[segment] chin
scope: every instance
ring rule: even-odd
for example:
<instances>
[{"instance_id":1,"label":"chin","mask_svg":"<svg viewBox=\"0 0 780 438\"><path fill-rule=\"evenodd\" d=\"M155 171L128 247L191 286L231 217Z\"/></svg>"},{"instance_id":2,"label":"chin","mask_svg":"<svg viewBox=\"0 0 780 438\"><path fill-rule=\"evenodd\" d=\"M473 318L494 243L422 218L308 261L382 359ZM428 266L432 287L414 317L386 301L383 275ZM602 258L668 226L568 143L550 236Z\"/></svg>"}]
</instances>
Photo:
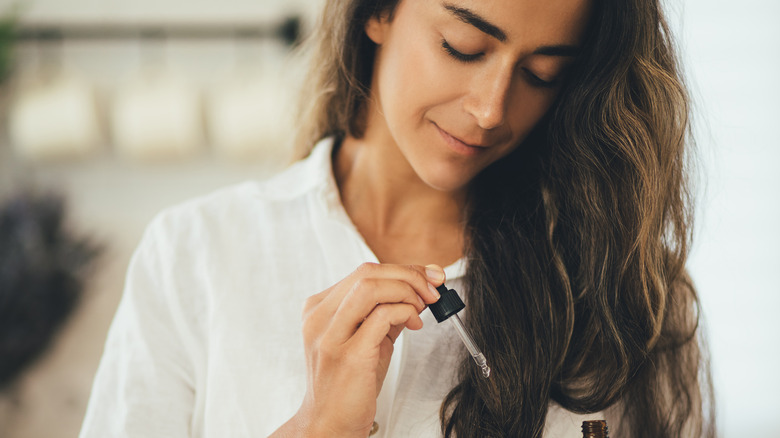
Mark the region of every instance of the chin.
<instances>
[{"instance_id":1,"label":"chin","mask_svg":"<svg viewBox=\"0 0 780 438\"><path fill-rule=\"evenodd\" d=\"M418 173L425 184L434 189L444 192L456 192L464 190L473 178L470 172L460 171L460 172L449 169L442 169L441 171L435 172L430 171L425 175Z\"/></svg>"}]
</instances>

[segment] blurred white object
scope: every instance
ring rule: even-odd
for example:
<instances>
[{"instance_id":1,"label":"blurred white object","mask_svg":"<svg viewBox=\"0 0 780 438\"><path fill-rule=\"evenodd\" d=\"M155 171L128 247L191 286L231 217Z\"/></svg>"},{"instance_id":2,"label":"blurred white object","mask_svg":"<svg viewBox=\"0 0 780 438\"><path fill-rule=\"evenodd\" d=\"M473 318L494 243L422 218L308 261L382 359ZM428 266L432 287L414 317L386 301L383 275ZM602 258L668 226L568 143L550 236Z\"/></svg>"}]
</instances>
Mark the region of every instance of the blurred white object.
<instances>
[{"instance_id":1,"label":"blurred white object","mask_svg":"<svg viewBox=\"0 0 780 438\"><path fill-rule=\"evenodd\" d=\"M219 155L231 159L269 159L273 160L282 159L280 154L284 152L291 136L287 113L290 98L287 94L284 86L279 79L267 74L254 76L247 75L237 76L217 89L210 102L208 114L208 119L211 137L215 150Z\"/></svg>"},{"instance_id":2,"label":"blurred white object","mask_svg":"<svg viewBox=\"0 0 780 438\"><path fill-rule=\"evenodd\" d=\"M144 161L152 161L189 156L197 152L203 142L202 116L198 90L188 84L185 79L170 72L158 70L148 70L119 90L113 104L111 123L115 146L122 155Z\"/></svg>"},{"instance_id":3,"label":"blurred white object","mask_svg":"<svg viewBox=\"0 0 780 438\"><path fill-rule=\"evenodd\" d=\"M291 106L293 93L285 71L285 58L287 54L287 48L275 42L262 44L260 52L239 54L238 65L231 74L220 83L211 94L207 111L207 117L210 139L216 153L223 158L236 161L253 160L261 161L279 167L288 163L292 156L291 141L292 137Z\"/></svg>"},{"instance_id":4,"label":"blurred white object","mask_svg":"<svg viewBox=\"0 0 780 438\"><path fill-rule=\"evenodd\" d=\"M34 160L80 157L96 150L102 142L94 93L89 85L75 76L64 73L59 73L47 78L43 78L21 90L11 107L9 113L9 134L11 143L18 154L26 158Z\"/></svg>"}]
</instances>

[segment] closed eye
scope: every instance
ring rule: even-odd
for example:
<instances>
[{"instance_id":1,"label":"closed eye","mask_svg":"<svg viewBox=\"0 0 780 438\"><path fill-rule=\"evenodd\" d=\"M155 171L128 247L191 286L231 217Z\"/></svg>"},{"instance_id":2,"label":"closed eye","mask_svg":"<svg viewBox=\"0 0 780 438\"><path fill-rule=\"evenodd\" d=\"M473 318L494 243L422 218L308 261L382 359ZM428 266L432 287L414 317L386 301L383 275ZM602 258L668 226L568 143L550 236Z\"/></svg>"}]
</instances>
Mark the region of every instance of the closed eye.
<instances>
[{"instance_id":1,"label":"closed eye","mask_svg":"<svg viewBox=\"0 0 780 438\"><path fill-rule=\"evenodd\" d=\"M476 62L484 56L484 53L469 54L463 53L455 49L444 39L442 39L441 44L442 49L446 51L450 56L461 62L467 63ZM551 81L544 80L527 68L522 68L523 71L527 79L532 86L539 88L555 88L558 84L558 79Z\"/></svg>"},{"instance_id":2,"label":"closed eye","mask_svg":"<svg viewBox=\"0 0 780 438\"><path fill-rule=\"evenodd\" d=\"M446 40L442 39L441 45L444 50L451 56L457 60L465 63L474 62L478 60L483 57L483 53L471 54L466 54L456 50L449 44Z\"/></svg>"},{"instance_id":3,"label":"closed eye","mask_svg":"<svg viewBox=\"0 0 780 438\"><path fill-rule=\"evenodd\" d=\"M531 85L536 87L543 88L552 88L558 85L558 80L548 81L542 79L535 74L531 71L524 68L523 71Z\"/></svg>"}]
</instances>

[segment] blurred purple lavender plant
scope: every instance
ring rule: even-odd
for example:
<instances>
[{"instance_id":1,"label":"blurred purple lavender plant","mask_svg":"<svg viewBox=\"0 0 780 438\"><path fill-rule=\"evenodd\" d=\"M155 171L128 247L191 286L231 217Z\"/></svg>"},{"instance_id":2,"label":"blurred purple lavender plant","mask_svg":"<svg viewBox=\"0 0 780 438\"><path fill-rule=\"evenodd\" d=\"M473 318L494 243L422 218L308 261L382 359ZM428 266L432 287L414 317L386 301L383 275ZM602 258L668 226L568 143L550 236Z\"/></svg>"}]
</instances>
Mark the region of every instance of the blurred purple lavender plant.
<instances>
[{"instance_id":1,"label":"blurred purple lavender plant","mask_svg":"<svg viewBox=\"0 0 780 438\"><path fill-rule=\"evenodd\" d=\"M100 251L100 247L90 239L72 234L65 226L65 203L61 197L53 195L35 195L25 194L12 199L0 206L0 390L10 386L17 376L42 353L51 342L58 330L79 301L89 271Z\"/></svg>"}]
</instances>

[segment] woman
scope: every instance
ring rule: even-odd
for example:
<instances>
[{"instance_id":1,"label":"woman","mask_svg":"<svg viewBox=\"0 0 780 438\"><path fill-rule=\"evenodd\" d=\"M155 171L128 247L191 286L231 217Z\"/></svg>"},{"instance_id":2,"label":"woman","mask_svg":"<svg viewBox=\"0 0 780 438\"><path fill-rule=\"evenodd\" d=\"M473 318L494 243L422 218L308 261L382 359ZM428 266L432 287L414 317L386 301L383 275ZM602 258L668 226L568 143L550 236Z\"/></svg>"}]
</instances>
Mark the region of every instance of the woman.
<instances>
[{"instance_id":1,"label":"woman","mask_svg":"<svg viewBox=\"0 0 780 438\"><path fill-rule=\"evenodd\" d=\"M307 158L269 182L231 188L162 213L151 225L131 263L125 293L108 340L81 436L460 436L578 436L579 422L591 414L608 419L614 436L649 437L712 436L703 412L707 383L697 340L697 296L684 270L690 223L685 177L687 101L660 8L653 0L495 0L360 1L328 1L317 46L301 142L316 145ZM437 325L426 310L445 279L468 303L463 316L494 372L485 380L450 329Z\"/></svg>"}]
</instances>

